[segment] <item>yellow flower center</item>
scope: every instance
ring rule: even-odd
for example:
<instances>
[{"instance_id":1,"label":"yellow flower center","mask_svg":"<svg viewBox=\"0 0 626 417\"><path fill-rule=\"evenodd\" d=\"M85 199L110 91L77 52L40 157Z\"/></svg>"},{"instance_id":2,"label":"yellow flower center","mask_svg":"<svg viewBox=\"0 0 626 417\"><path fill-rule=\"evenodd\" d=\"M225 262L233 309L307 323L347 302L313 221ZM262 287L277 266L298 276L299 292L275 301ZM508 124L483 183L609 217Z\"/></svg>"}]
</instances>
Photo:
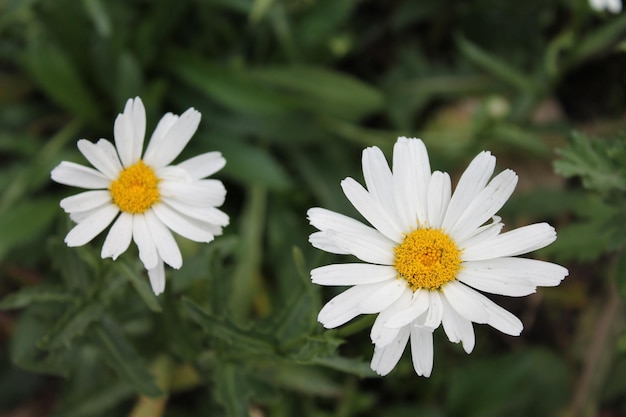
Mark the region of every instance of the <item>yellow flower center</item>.
<instances>
[{"instance_id":1,"label":"yellow flower center","mask_svg":"<svg viewBox=\"0 0 626 417\"><path fill-rule=\"evenodd\" d=\"M159 181L153 169L147 165L140 159L137 163L123 170L116 181L111 182L109 188L113 201L122 211L134 214L142 213L149 209L153 204L159 201L160 197L158 186Z\"/></svg>"},{"instance_id":2,"label":"yellow flower center","mask_svg":"<svg viewBox=\"0 0 626 417\"><path fill-rule=\"evenodd\" d=\"M406 280L414 291L421 288L431 290L436 290L446 283L455 279L461 265L460 251L449 235L438 229L418 229L406 235L404 241L394 248L395 255L394 266L398 273L400 278Z\"/></svg>"}]
</instances>

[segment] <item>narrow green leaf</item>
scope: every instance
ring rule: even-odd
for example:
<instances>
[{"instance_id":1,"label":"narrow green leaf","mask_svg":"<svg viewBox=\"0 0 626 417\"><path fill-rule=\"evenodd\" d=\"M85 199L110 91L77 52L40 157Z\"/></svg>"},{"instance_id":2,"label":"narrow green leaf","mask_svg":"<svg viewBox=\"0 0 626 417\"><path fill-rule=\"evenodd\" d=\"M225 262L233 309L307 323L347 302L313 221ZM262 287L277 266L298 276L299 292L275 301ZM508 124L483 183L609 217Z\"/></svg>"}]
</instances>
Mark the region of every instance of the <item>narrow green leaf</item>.
<instances>
[{"instance_id":1,"label":"narrow green leaf","mask_svg":"<svg viewBox=\"0 0 626 417\"><path fill-rule=\"evenodd\" d=\"M55 199L31 199L31 200L16 204L11 210L7 210L0 218L0 260L2 260L12 248L22 245L42 235L47 227L51 224L54 217L58 210L58 201Z\"/></svg>"},{"instance_id":2,"label":"narrow green leaf","mask_svg":"<svg viewBox=\"0 0 626 417\"><path fill-rule=\"evenodd\" d=\"M155 380L143 363L142 359L125 335L119 325L110 318L105 317L100 325L94 328L94 337L97 345L114 371L137 391L142 394L151 397L159 397L163 394L156 384Z\"/></svg>"},{"instance_id":3,"label":"narrow green leaf","mask_svg":"<svg viewBox=\"0 0 626 417\"><path fill-rule=\"evenodd\" d=\"M357 120L373 112L381 109L385 100L383 94L375 88L349 75L320 67L300 65L296 66L269 68L264 68L250 71L250 76L266 85L284 92L291 98L295 106L319 113L323 113L353 120Z\"/></svg>"},{"instance_id":4,"label":"narrow green leaf","mask_svg":"<svg viewBox=\"0 0 626 417\"><path fill-rule=\"evenodd\" d=\"M483 68L495 76L517 88L520 92L537 94L541 89L534 80L530 78L521 71L513 67L498 57L491 54L477 45L471 42L462 36L456 36L456 42L459 50L470 60L479 66Z\"/></svg>"},{"instance_id":5,"label":"narrow green leaf","mask_svg":"<svg viewBox=\"0 0 626 417\"><path fill-rule=\"evenodd\" d=\"M86 86L80 73L60 47L43 37L38 37L31 40L28 44L24 58L26 66L34 78L49 96L60 105L84 120L97 122L99 117L99 110L95 100Z\"/></svg>"},{"instance_id":6,"label":"narrow green leaf","mask_svg":"<svg viewBox=\"0 0 626 417\"><path fill-rule=\"evenodd\" d=\"M157 298L154 293L146 277L141 275L131 267L122 261L117 261L113 264L115 269L131 283L145 304L151 311L160 313L162 309Z\"/></svg>"},{"instance_id":7,"label":"narrow green leaf","mask_svg":"<svg viewBox=\"0 0 626 417\"><path fill-rule=\"evenodd\" d=\"M22 308L35 303L57 302L66 303L73 299L73 295L66 289L60 287L41 285L22 288L17 292L10 294L0 301L0 310L9 310Z\"/></svg>"},{"instance_id":8,"label":"narrow green leaf","mask_svg":"<svg viewBox=\"0 0 626 417\"><path fill-rule=\"evenodd\" d=\"M371 368L369 363L359 359L354 359L335 356L331 356L327 357L318 357L313 359L311 363L322 366L343 372L356 375L362 378L371 377L376 377L376 373Z\"/></svg>"},{"instance_id":9,"label":"narrow green leaf","mask_svg":"<svg viewBox=\"0 0 626 417\"><path fill-rule=\"evenodd\" d=\"M104 305L98 302L90 304L79 304L67 310L54 326L51 331L38 342L38 347L48 350L52 350L64 346L70 346L71 341L77 336L84 334L88 327L103 316L105 309Z\"/></svg>"},{"instance_id":10,"label":"narrow green leaf","mask_svg":"<svg viewBox=\"0 0 626 417\"><path fill-rule=\"evenodd\" d=\"M218 340L224 343L234 352L246 352L265 355L270 354L274 355L274 348L271 342L266 340L266 337L253 329L244 329L236 326L212 315L207 312L190 299L184 298L184 304L189 316L194 322L198 323L209 336Z\"/></svg>"},{"instance_id":11,"label":"narrow green leaf","mask_svg":"<svg viewBox=\"0 0 626 417\"><path fill-rule=\"evenodd\" d=\"M223 405L229 417L249 417L250 413L248 403L248 389L245 377L235 364L229 363L220 363L216 368L214 377L215 381L216 393L218 401Z\"/></svg>"}]
</instances>

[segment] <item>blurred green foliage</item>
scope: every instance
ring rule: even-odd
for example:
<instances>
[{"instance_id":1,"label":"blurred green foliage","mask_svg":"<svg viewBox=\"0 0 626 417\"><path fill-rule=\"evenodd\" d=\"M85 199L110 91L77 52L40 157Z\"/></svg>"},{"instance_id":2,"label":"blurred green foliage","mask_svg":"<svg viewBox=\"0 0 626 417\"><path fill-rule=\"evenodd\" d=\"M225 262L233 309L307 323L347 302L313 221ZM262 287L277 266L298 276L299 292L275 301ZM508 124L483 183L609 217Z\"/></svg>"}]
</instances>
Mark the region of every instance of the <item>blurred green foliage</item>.
<instances>
[{"instance_id":1,"label":"blurred green foliage","mask_svg":"<svg viewBox=\"0 0 626 417\"><path fill-rule=\"evenodd\" d=\"M625 230L626 138L615 134L626 127L626 42L626 14L611 16L593 12L585 0L502 1L380 0L162 0L147 1L61 0L6 0L0 4L0 413L9 416L294 416L580 416L626 414L626 343L623 302L626 292ZM333 293L310 284L309 270L335 259L309 247L305 210L315 205L355 215L341 192L338 181L349 175L360 179L360 149L379 145L388 155L398 135L423 137L429 148L433 169L450 171L454 179L478 150L489 149L498 157L498 168L512 167L520 176L519 190L501 213L509 226L549 220L560 233L556 243L535 256L567 265L571 274L559 288L542 290L528 299L497 301L521 317L526 330L516 339L477 325L477 347L469 358L437 331L435 339L436 366L430 380L416 377L406 356L388 378L376 378L368 365L373 350L366 334L373 317L363 317L339 330L324 331L315 319L320 307ZM132 249L115 262L98 258L102 237L81 248L68 249L62 242L71 225L57 202L75 191L49 182L49 171L62 160L83 161L74 144L80 138L112 138L112 122L127 98L139 95L146 102L149 132L164 112L196 107L204 117L184 156L219 149L228 163L217 175L228 187L225 209L232 219L224 235L208 246L180 240L185 262L181 271L169 270L166 294L155 298Z\"/></svg>"}]
</instances>

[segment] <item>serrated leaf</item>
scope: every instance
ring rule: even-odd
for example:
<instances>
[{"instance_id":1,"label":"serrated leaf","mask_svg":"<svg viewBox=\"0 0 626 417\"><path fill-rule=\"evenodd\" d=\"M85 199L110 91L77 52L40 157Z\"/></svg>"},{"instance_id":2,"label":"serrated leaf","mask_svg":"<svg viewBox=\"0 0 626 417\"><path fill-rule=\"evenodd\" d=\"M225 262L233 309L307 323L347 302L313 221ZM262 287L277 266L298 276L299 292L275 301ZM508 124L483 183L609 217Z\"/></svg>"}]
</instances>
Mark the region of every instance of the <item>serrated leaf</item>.
<instances>
[{"instance_id":1,"label":"serrated leaf","mask_svg":"<svg viewBox=\"0 0 626 417\"><path fill-rule=\"evenodd\" d=\"M626 146L626 136L618 139L602 141L598 140L592 141L582 134L574 133L570 138L569 147L557 150L561 158L554 162L555 170L561 175L567 177L580 176L585 187L601 192L616 190L622 191L626 190Z\"/></svg>"},{"instance_id":2,"label":"serrated leaf","mask_svg":"<svg viewBox=\"0 0 626 417\"><path fill-rule=\"evenodd\" d=\"M0 301L0 310L8 310L22 308L35 303L60 302L62 303L71 301L74 297L68 290L60 287L52 286L39 285L32 287L26 287L21 289L17 292L10 294Z\"/></svg>"},{"instance_id":3,"label":"serrated leaf","mask_svg":"<svg viewBox=\"0 0 626 417\"><path fill-rule=\"evenodd\" d=\"M97 302L90 304L79 304L67 310L54 326L51 331L38 342L38 347L48 350L52 350L64 346L70 346L71 341L76 337L84 333L90 325L101 318L106 308L103 304Z\"/></svg>"},{"instance_id":4,"label":"serrated leaf","mask_svg":"<svg viewBox=\"0 0 626 417\"><path fill-rule=\"evenodd\" d=\"M274 355L274 345L267 340L267 336L261 334L253 329L243 329L223 319L213 316L204 310L189 298L183 298L184 305L190 318L195 322L198 323L209 336L225 343L232 352L247 352L251 354Z\"/></svg>"},{"instance_id":5,"label":"serrated leaf","mask_svg":"<svg viewBox=\"0 0 626 417\"><path fill-rule=\"evenodd\" d=\"M129 384L138 392L149 397L159 397L163 394L156 384L155 380L144 364L142 359L117 323L110 318L105 317L100 325L94 328L93 333L95 342L109 364L119 377L126 381Z\"/></svg>"}]
</instances>

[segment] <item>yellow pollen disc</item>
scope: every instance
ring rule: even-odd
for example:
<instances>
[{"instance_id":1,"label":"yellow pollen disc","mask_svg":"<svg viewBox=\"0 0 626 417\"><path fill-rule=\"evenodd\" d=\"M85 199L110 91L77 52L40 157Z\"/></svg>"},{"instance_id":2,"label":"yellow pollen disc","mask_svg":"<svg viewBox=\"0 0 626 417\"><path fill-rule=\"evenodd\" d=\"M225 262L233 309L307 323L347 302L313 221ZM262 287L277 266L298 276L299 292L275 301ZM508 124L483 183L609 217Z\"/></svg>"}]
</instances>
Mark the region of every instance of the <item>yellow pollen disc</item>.
<instances>
[{"instance_id":1,"label":"yellow pollen disc","mask_svg":"<svg viewBox=\"0 0 626 417\"><path fill-rule=\"evenodd\" d=\"M116 181L111 182L109 189L113 201L122 211L134 214L142 213L149 209L153 204L159 201L160 197L158 189L158 179L153 169L147 165L140 159L137 163L123 170Z\"/></svg>"},{"instance_id":2,"label":"yellow pollen disc","mask_svg":"<svg viewBox=\"0 0 626 417\"><path fill-rule=\"evenodd\" d=\"M460 251L450 236L438 229L418 229L406 235L404 241L394 248L395 255L394 266L398 273L400 278L406 280L414 291L421 288L429 290L436 290L446 283L455 279L461 265Z\"/></svg>"}]
</instances>

